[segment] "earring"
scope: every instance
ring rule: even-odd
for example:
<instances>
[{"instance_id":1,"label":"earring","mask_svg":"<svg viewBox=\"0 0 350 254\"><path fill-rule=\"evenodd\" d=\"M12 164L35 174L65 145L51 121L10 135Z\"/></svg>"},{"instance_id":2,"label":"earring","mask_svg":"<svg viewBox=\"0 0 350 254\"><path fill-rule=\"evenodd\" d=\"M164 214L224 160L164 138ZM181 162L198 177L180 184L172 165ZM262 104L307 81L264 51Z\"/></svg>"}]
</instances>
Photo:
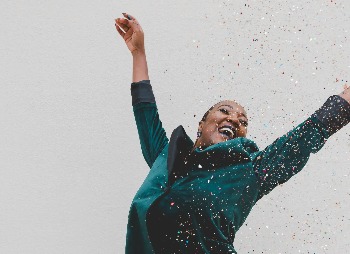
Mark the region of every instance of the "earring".
<instances>
[{"instance_id":1,"label":"earring","mask_svg":"<svg viewBox=\"0 0 350 254\"><path fill-rule=\"evenodd\" d=\"M199 138L201 136L202 132L198 131L197 134L197 138Z\"/></svg>"}]
</instances>

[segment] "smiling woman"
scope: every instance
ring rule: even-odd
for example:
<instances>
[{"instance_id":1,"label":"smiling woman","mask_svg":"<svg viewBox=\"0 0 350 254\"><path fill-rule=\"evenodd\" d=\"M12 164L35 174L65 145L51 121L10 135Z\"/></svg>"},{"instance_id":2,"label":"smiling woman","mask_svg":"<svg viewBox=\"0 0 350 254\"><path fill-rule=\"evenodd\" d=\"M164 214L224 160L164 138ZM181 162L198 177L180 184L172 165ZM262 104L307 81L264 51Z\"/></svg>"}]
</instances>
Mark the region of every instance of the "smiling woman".
<instances>
[{"instance_id":1,"label":"smiling woman","mask_svg":"<svg viewBox=\"0 0 350 254\"><path fill-rule=\"evenodd\" d=\"M193 149L197 148L202 149L217 143L229 140L234 138L241 137L246 137L247 133L247 129L248 123L247 114L243 107L234 101L225 100L218 103L211 107L200 122L196 142Z\"/></svg>"},{"instance_id":2,"label":"smiling woman","mask_svg":"<svg viewBox=\"0 0 350 254\"><path fill-rule=\"evenodd\" d=\"M181 125L174 130L169 140L160 120L156 103L148 75L142 28L133 16L123 14L127 19L116 19L116 27L133 55L133 81L131 85L132 104L143 156L151 170L134 197L130 208L126 241L126 253L140 254L157 253L186 253L190 254L213 253L236 253L233 244L235 235L258 200L302 170L312 153L317 153L324 145L328 138L350 122L350 89L346 85L343 92L338 95L330 96L323 106L296 127L277 139L263 150L259 150L254 141L246 138L248 123L247 114L243 107L234 101L227 100L217 103L208 110L199 123L197 140L193 143Z\"/></svg>"}]
</instances>

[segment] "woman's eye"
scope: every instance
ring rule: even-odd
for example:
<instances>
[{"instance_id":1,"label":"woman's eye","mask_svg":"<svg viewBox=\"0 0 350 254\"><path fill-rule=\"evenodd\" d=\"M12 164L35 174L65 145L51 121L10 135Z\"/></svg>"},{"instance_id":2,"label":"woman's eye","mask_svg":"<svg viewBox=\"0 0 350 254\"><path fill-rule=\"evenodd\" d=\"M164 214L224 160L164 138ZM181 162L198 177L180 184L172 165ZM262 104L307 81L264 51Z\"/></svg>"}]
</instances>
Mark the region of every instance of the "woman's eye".
<instances>
[{"instance_id":1,"label":"woman's eye","mask_svg":"<svg viewBox=\"0 0 350 254\"><path fill-rule=\"evenodd\" d=\"M248 126L248 122L247 122L243 120L239 121L245 126Z\"/></svg>"},{"instance_id":2,"label":"woman's eye","mask_svg":"<svg viewBox=\"0 0 350 254\"><path fill-rule=\"evenodd\" d=\"M225 114L229 115L229 111L228 110L224 108L220 108L219 111L224 113ZM241 124L243 124L246 128L248 126L248 122L244 120L240 120Z\"/></svg>"},{"instance_id":3,"label":"woman's eye","mask_svg":"<svg viewBox=\"0 0 350 254\"><path fill-rule=\"evenodd\" d=\"M226 109L222 108L221 107L220 111L226 114L228 114L228 111Z\"/></svg>"}]
</instances>

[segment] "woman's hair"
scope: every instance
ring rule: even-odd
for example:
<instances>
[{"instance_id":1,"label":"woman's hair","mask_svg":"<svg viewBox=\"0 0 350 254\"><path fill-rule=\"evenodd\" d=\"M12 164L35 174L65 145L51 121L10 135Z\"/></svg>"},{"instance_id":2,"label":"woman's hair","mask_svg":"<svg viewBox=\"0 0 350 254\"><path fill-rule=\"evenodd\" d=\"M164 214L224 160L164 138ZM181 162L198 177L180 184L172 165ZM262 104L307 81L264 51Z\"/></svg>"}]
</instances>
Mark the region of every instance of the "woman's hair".
<instances>
[{"instance_id":1,"label":"woman's hair","mask_svg":"<svg viewBox=\"0 0 350 254\"><path fill-rule=\"evenodd\" d=\"M202 121L204 122L206 119L210 111L214 108L216 104L214 105L208 109L204 115L203 116L201 120Z\"/></svg>"},{"instance_id":2,"label":"woman's hair","mask_svg":"<svg viewBox=\"0 0 350 254\"><path fill-rule=\"evenodd\" d=\"M209 113L215 106L224 101L231 101L229 100L223 100L219 102L210 107L203 116L201 120L202 121L204 122L206 119ZM240 104L238 103L234 100L232 101L238 104L239 106Z\"/></svg>"}]
</instances>

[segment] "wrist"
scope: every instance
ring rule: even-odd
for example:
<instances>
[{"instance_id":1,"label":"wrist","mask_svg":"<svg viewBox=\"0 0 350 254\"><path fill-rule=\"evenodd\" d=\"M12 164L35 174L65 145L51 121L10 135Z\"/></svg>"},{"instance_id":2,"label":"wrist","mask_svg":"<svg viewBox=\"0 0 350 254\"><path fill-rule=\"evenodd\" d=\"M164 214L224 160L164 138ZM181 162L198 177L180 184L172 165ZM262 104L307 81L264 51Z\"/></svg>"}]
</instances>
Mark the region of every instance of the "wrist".
<instances>
[{"instance_id":1,"label":"wrist","mask_svg":"<svg viewBox=\"0 0 350 254\"><path fill-rule=\"evenodd\" d=\"M135 50L131 53L133 57L133 58L146 57L146 54L144 50Z\"/></svg>"},{"instance_id":2,"label":"wrist","mask_svg":"<svg viewBox=\"0 0 350 254\"><path fill-rule=\"evenodd\" d=\"M343 98L345 100L350 104L350 93L348 94L342 93L337 96L339 96Z\"/></svg>"}]
</instances>

